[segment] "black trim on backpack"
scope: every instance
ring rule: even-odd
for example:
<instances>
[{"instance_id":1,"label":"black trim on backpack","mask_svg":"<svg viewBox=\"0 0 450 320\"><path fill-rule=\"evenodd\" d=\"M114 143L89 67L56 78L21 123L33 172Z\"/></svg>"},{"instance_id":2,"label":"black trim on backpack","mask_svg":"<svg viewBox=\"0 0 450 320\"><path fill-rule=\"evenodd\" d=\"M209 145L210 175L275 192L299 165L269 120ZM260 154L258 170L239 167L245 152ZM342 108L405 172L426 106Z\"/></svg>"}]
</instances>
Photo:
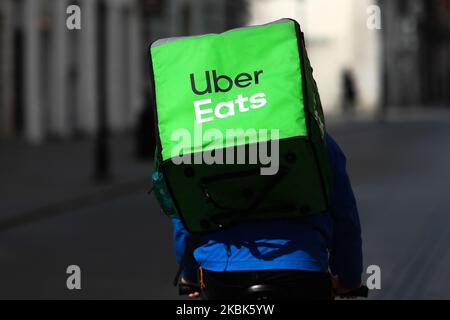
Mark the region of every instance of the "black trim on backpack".
<instances>
[{"instance_id":1,"label":"black trim on backpack","mask_svg":"<svg viewBox=\"0 0 450 320\"><path fill-rule=\"evenodd\" d=\"M311 129L311 123L312 119L309 107L309 102L307 82L306 75L306 64L302 56L303 48L305 48L305 56L306 54L306 44L304 34L301 30L300 24L293 19L287 19L293 21L297 37L299 57L302 71L302 86L304 102L304 107L306 115L306 121L308 134L311 138L308 140L313 152L314 157L316 166L319 173L322 191L323 196L326 204L326 208L325 212L329 211L330 205L330 200L329 193L326 187L325 177L318 160L317 150L311 140L313 136L313 133Z\"/></svg>"},{"instance_id":2,"label":"black trim on backpack","mask_svg":"<svg viewBox=\"0 0 450 320\"><path fill-rule=\"evenodd\" d=\"M156 142L158 149L158 159L160 165L162 162L162 146L159 129L158 122L157 102L156 99L156 88L154 76L153 60L152 56L151 49L153 45L157 40L151 43L148 47L149 57L150 61L149 68L150 84L151 94L153 102L153 109L155 129L155 136Z\"/></svg>"}]
</instances>

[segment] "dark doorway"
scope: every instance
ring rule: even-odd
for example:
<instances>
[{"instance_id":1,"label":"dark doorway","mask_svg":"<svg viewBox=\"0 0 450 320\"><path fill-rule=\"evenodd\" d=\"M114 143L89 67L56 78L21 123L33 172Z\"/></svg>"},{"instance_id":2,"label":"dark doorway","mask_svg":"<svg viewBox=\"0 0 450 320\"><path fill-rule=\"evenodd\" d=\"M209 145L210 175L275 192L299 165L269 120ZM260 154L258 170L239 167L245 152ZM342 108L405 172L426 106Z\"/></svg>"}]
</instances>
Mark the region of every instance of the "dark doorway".
<instances>
[{"instance_id":1,"label":"dark doorway","mask_svg":"<svg viewBox=\"0 0 450 320\"><path fill-rule=\"evenodd\" d=\"M14 130L16 134L20 135L23 133L24 125L24 76L25 70L24 63L24 35L22 30L17 29L14 33L14 45L13 50L14 64L13 69L14 67L13 102L13 116Z\"/></svg>"},{"instance_id":2,"label":"dark doorway","mask_svg":"<svg viewBox=\"0 0 450 320\"><path fill-rule=\"evenodd\" d=\"M385 95L385 105L402 106L409 107L413 106L432 107L450 107L450 54L450 0L444 0L385 0L379 2L383 5L384 19L383 35L384 49L384 70L383 83Z\"/></svg>"},{"instance_id":3,"label":"dark doorway","mask_svg":"<svg viewBox=\"0 0 450 320\"><path fill-rule=\"evenodd\" d=\"M192 8L190 2L187 2L182 5L181 11L182 27L182 28L184 35L191 35L192 33L192 27L191 29L192 21Z\"/></svg>"},{"instance_id":4,"label":"dark doorway","mask_svg":"<svg viewBox=\"0 0 450 320\"><path fill-rule=\"evenodd\" d=\"M449 88L450 82L450 1L423 1L424 13L424 18L422 22L419 26L420 48L420 66L422 82L421 85L421 98L423 103L427 104L450 107L450 92Z\"/></svg>"}]
</instances>

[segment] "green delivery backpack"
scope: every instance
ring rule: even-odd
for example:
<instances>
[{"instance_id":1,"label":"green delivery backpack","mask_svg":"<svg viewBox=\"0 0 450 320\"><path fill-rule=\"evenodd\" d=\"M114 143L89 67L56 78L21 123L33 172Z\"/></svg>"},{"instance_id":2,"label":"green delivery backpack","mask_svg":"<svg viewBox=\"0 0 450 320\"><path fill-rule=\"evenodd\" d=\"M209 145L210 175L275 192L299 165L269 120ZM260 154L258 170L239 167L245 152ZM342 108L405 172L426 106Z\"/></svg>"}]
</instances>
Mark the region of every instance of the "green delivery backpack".
<instances>
[{"instance_id":1,"label":"green delivery backpack","mask_svg":"<svg viewBox=\"0 0 450 320\"><path fill-rule=\"evenodd\" d=\"M152 181L156 196L166 215L180 217L189 232L200 235L241 223L275 219L299 218L328 211L329 202L330 172L326 149L324 117L319 96L305 48L304 36L297 21L283 19L269 24L235 29L219 34L164 39L154 42L150 48L152 89L154 98L157 145Z\"/></svg>"}]
</instances>

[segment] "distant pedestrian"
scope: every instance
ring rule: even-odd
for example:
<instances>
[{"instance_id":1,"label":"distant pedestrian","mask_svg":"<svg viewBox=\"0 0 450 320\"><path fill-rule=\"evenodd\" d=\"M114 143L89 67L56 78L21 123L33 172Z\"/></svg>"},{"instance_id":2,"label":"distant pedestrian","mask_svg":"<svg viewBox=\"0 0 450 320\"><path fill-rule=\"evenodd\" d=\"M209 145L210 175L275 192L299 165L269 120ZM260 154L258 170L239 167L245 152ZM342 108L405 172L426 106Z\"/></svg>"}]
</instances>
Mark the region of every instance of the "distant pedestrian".
<instances>
[{"instance_id":1,"label":"distant pedestrian","mask_svg":"<svg viewBox=\"0 0 450 320\"><path fill-rule=\"evenodd\" d=\"M345 114L353 114L356 108L356 103L358 94L357 89L355 84L355 80L352 70L347 69L342 72L342 82L343 100L342 104L343 110Z\"/></svg>"},{"instance_id":2,"label":"distant pedestrian","mask_svg":"<svg viewBox=\"0 0 450 320\"><path fill-rule=\"evenodd\" d=\"M138 159L146 159L151 158L154 154L156 144L155 140L154 127L153 102L151 95L147 94L141 111L138 116L135 131L135 154Z\"/></svg>"}]
</instances>

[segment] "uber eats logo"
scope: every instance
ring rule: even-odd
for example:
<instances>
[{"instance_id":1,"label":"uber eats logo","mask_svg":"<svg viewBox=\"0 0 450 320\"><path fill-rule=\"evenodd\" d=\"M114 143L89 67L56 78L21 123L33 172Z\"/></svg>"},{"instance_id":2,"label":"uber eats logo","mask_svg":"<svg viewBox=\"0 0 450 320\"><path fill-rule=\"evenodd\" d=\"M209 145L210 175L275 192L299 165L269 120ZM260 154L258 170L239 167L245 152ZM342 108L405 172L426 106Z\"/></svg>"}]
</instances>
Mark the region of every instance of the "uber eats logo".
<instances>
[{"instance_id":1,"label":"uber eats logo","mask_svg":"<svg viewBox=\"0 0 450 320\"><path fill-rule=\"evenodd\" d=\"M185 128L178 128L171 133L171 141L175 143L170 153L172 162L177 165L184 164L205 164L209 165L218 164L261 164L261 175L275 175L279 169L279 129L264 129L264 125L260 128L250 128L242 123L246 129L236 127L230 128L225 128L219 122L224 119L232 117L265 107L267 103L266 94L257 89L264 77L264 70L258 70L251 72L243 72L236 75L227 75L218 73L217 70L209 70L202 72L189 74L190 87L195 98L192 106L195 112L194 126L192 131ZM237 90L251 87L255 87L254 94L248 95L241 93ZM229 93L236 88L237 94L230 99ZM203 131L203 124L210 124L207 129ZM247 151L244 145L250 145ZM237 147L236 151L228 147ZM191 152L196 148L195 153Z\"/></svg>"},{"instance_id":2,"label":"uber eats logo","mask_svg":"<svg viewBox=\"0 0 450 320\"><path fill-rule=\"evenodd\" d=\"M266 95L261 92L248 97L242 94L238 94L233 100L225 101L216 101L210 98L203 99L194 101L195 119L196 123L199 124L210 122L216 119L222 119L232 117L239 113L245 113L255 109L263 108L267 104ZM198 96L204 96L208 94L219 93L227 93L235 87L240 88L246 88L250 86L258 86L262 79L264 72L263 70L258 70L251 73L240 73L233 78L227 75L218 74L216 70L206 71L202 75L190 74L190 82L193 93Z\"/></svg>"}]
</instances>

